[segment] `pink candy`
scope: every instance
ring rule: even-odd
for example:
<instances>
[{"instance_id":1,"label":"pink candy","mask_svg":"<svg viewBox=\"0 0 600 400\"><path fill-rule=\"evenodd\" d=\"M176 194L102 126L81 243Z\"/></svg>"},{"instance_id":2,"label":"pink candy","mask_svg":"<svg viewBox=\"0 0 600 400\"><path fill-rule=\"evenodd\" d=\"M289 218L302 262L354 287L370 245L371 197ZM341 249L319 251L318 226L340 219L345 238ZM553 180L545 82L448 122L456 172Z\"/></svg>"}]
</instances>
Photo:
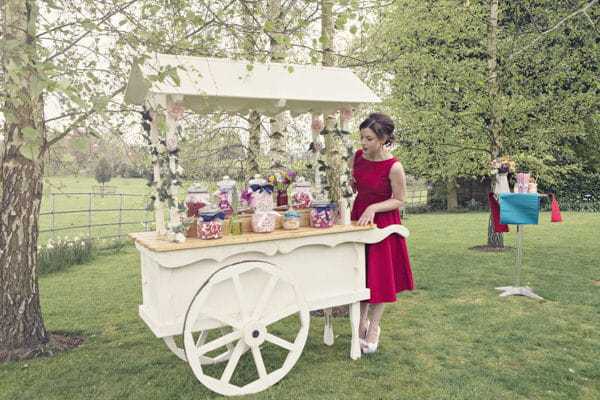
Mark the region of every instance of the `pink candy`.
<instances>
[{"instance_id":1,"label":"pink candy","mask_svg":"<svg viewBox=\"0 0 600 400\"><path fill-rule=\"evenodd\" d=\"M197 231L199 239L217 239L222 237L223 233L223 220L216 218L211 221L203 221L202 219L198 220Z\"/></svg>"},{"instance_id":2,"label":"pink candy","mask_svg":"<svg viewBox=\"0 0 600 400\"><path fill-rule=\"evenodd\" d=\"M252 226L253 232L260 233L266 233L274 231L276 223L276 217L277 213L272 211L265 212L263 211L255 211L255 212L252 218Z\"/></svg>"},{"instance_id":3,"label":"pink candy","mask_svg":"<svg viewBox=\"0 0 600 400\"><path fill-rule=\"evenodd\" d=\"M293 196L293 201L295 205L295 207L303 209L306 208L310 207L312 200L311 194L305 191L294 191Z\"/></svg>"},{"instance_id":4,"label":"pink candy","mask_svg":"<svg viewBox=\"0 0 600 400\"><path fill-rule=\"evenodd\" d=\"M311 227L332 227L334 222L330 210L328 209L322 211L318 211L314 208L311 212Z\"/></svg>"},{"instance_id":5,"label":"pink candy","mask_svg":"<svg viewBox=\"0 0 600 400\"><path fill-rule=\"evenodd\" d=\"M262 192L255 192L251 193L250 207L257 209L263 208L272 209L274 205L273 195L269 193L266 190Z\"/></svg>"}]
</instances>

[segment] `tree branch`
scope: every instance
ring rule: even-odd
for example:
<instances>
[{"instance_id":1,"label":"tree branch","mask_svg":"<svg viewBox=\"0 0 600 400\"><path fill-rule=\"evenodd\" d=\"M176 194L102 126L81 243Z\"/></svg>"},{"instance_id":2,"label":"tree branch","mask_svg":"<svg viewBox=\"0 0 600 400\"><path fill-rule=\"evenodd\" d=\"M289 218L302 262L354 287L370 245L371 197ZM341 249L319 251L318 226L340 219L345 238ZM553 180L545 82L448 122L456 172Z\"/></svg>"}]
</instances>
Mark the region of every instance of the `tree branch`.
<instances>
[{"instance_id":1,"label":"tree branch","mask_svg":"<svg viewBox=\"0 0 600 400\"><path fill-rule=\"evenodd\" d=\"M512 54L509 58L510 61L515 57L521 54L533 46L545 36L559 28L563 24L569 20L580 14L586 15L589 20L589 15L587 15L586 11L593 6L598 3L598 0L593 0L587 4L587 5L580 9L567 16L558 22L552 27L544 31L531 42L527 45L515 53ZM593 26L595 26L592 21Z\"/></svg>"},{"instance_id":2,"label":"tree branch","mask_svg":"<svg viewBox=\"0 0 600 400\"><path fill-rule=\"evenodd\" d=\"M41 149L40 154L41 155L50 147L62 139L72 131L74 127L83 121L96 112L95 108L91 108L82 114L75 120L70 124L57 136L47 142ZM114 98L118 94L122 92L126 89L126 85L122 85L121 87L112 92L109 96L109 98Z\"/></svg>"}]
</instances>

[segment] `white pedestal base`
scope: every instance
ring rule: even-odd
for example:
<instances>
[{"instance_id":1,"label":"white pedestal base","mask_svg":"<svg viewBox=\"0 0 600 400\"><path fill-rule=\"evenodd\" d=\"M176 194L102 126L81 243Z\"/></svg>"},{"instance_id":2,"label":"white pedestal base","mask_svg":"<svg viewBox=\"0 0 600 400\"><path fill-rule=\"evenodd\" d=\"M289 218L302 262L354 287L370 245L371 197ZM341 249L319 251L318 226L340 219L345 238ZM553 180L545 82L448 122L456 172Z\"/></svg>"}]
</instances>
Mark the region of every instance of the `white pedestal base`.
<instances>
[{"instance_id":1,"label":"white pedestal base","mask_svg":"<svg viewBox=\"0 0 600 400\"><path fill-rule=\"evenodd\" d=\"M511 295L521 295L533 298L542 300L543 298L539 296L534 293L528 288L524 287L507 286L505 287L498 287L494 289L504 291L498 296L503 297Z\"/></svg>"}]
</instances>

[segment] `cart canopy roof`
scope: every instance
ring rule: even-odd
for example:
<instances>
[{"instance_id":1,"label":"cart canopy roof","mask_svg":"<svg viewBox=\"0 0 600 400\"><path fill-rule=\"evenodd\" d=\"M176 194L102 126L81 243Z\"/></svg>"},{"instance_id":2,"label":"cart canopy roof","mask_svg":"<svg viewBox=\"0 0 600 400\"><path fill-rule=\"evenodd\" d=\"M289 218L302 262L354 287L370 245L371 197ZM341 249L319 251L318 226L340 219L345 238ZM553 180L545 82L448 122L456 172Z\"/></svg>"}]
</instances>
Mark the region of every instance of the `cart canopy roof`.
<instances>
[{"instance_id":1,"label":"cart canopy roof","mask_svg":"<svg viewBox=\"0 0 600 400\"><path fill-rule=\"evenodd\" d=\"M268 64L252 64L247 61L161 54L153 54L143 65L133 64L125 94L125 102L131 104L165 104L169 95L172 102L181 103L188 108L200 113L208 113L219 110L244 115L252 109L266 115L273 115L289 109L293 116L308 112L323 113L333 113L342 108L358 107L362 104L380 102L379 98L349 69L327 67L272 63ZM165 71L176 67L179 85L170 76L161 82L152 78Z\"/></svg>"}]
</instances>

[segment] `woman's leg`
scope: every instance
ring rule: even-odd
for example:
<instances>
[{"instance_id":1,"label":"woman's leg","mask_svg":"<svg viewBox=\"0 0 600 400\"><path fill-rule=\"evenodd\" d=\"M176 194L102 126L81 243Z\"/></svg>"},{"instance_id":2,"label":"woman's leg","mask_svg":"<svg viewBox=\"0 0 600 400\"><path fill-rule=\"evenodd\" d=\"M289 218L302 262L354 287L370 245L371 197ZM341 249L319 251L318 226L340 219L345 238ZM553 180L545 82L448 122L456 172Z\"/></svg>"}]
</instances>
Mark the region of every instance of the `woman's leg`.
<instances>
[{"instance_id":1,"label":"woman's leg","mask_svg":"<svg viewBox=\"0 0 600 400\"><path fill-rule=\"evenodd\" d=\"M366 339L366 342L371 343L376 343L378 340L378 332L379 324L383 314L385 307L385 303L375 303L369 305L370 313L370 323Z\"/></svg>"},{"instance_id":2,"label":"woman's leg","mask_svg":"<svg viewBox=\"0 0 600 400\"><path fill-rule=\"evenodd\" d=\"M369 308L369 303L366 301L362 301L360 304L360 312L359 333L359 338L361 339L365 339L366 335L367 327L367 319Z\"/></svg>"}]
</instances>

